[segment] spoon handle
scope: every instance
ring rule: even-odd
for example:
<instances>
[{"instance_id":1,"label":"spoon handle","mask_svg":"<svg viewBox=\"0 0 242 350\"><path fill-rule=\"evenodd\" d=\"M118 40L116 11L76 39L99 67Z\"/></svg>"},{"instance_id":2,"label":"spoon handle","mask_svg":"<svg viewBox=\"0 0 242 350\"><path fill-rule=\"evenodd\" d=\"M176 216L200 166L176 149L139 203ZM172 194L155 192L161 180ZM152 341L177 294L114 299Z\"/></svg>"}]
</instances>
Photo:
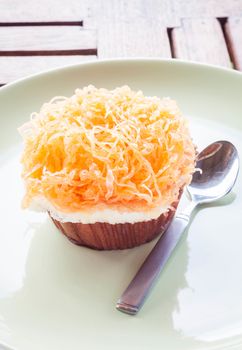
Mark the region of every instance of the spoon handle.
<instances>
[{"instance_id":1,"label":"spoon handle","mask_svg":"<svg viewBox=\"0 0 242 350\"><path fill-rule=\"evenodd\" d=\"M135 315L143 305L148 294L158 277L180 239L189 222L189 216L185 214L179 214L172 222L167 230L158 241L142 265L133 279L116 304L116 308L121 311L128 314Z\"/></svg>"}]
</instances>

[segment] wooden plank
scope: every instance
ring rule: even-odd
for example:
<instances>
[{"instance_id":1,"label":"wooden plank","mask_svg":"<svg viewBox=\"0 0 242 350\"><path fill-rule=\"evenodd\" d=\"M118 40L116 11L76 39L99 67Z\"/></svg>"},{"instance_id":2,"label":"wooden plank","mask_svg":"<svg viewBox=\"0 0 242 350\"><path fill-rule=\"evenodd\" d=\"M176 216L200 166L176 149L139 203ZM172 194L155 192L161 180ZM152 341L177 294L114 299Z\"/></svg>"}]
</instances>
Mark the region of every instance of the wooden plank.
<instances>
[{"instance_id":1,"label":"wooden plank","mask_svg":"<svg viewBox=\"0 0 242 350\"><path fill-rule=\"evenodd\" d=\"M17 22L51 22L80 21L87 18L92 15L93 8L104 7L104 12L113 14L113 9L117 9L117 17L120 14L133 13L133 17L147 17L156 18L159 16L161 24L171 27L179 25L179 18L190 17L219 17L238 16L242 11L242 4L241 0L208 0L204 1L192 0L153 0L149 1L145 0L107 0L105 6L105 1L101 0L43 0L39 1L27 0L22 1L16 0L0 0L0 22L4 23Z\"/></svg>"},{"instance_id":2,"label":"wooden plank","mask_svg":"<svg viewBox=\"0 0 242 350\"><path fill-rule=\"evenodd\" d=\"M103 20L122 20L130 22L142 18L150 19L154 23L158 22L163 26L172 28L180 25L180 20L183 18L210 18L235 16L242 12L242 0L208 0L204 1L194 0L129 0L98 0L96 1L90 1L90 11L84 23L92 22L96 20L99 28Z\"/></svg>"},{"instance_id":3,"label":"wooden plank","mask_svg":"<svg viewBox=\"0 0 242 350\"><path fill-rule=\"evenodd\" d=\"M166 28L163 28L158 24L151 23L147 20L140 20L131 23L122 21L104 21L98 31L98 58L121 57L135 57L139 56L148 57L171 57L169 42Z\"/></svg>"},{"instance_id":4,"label":"wooden plank","mask_svg":"<svg viewBox=\"0 0 242 350\"><path fill-rule=\"evenodd\" d=\"M178 58L197 61L207 63L228 67L232 67L221 27L219 23L216 19L182 19L182 26L178 28L174 28L172 33L173 49L175 57Z\"/></svg>"},{"instance_id":5,"label":"wooden plank","mask_svg":"<svg viewBox=\"0 0 242 350\"><path fill-rule=\"evenodd\" d=\"M233 58L234 64L236 69L242 70L242 17L238 18L229 18L226 24L225 25L225 30L227 34L228 42L231 50L231 54Z\"/></svg>"},{"instance_id":6,"label":"wooden plank","mask_svg":"<svg viewBox=\"0 0 242 350\"><path fill-rule=\"evenodd\" d=\"M170 57L170 47L165 25L160 25L167 13L161 10L167 9L168 0L152 0L152 2L141 0L134 0L130 1L124 0L100 0L93 3L92 10L89 17L83 23L88 27L97 27L98 45L98 57L102 58L111 57L131 57L140 56L149 57L153 56L158 57Z\"/></svg>"},{"instance_id":7,"label":"wooden plank","mask_svg":"<svg viewBox=\"0 0 242 350\"><path fill-rule=\"evenodd\" d=\"M94 30L85 30L78 26L51 26L39 27L33 26L35 27L0 27L0 52L13 51L20 51L63 50L93 49L96 48L96 35Z\"/></svg>"},{"instance_id":8,"label":"wooden plank","mask_svg":"<svg viewBox=\"0 0 242 350\"><path fill-rule=\"evenodd\" d=\"M66 65L79 63L84 61L95 60L97 56L33 56L35 57L30 56L18 57L0 57L0 85L8 83L17 79L22 78L26 76L31 74L38 73L45 70L55 68Z\"/></svg>"},{"instance_id":9,"label":"wooden plank","mask_svg":"<svg viewBox=\"0 0 242 350\"><path fill-rule=\"evenodd\" d=\"M99 0L92 2L90 9L88 18L94 17L101 20L103 19L110 20L121 20L131 22L129 21L140 19L146 19L155 22L161 22L164 26L171 21L171 16L173 16L173 21L175 21L174 17L176 17L172 10L172 5L170 0L154 0L150 1L144 0L134 0L130 1L124 0Z\"/></svg>"},{"instance_id":10,"label":"wooden plank","mask_svg":"<svg viewBox=\"0 0 242 350\"><path fill-rule=\"evenodd\" d=\"M16 0L0 0L0 22L42 22L75 21L81 21L83 18L88 16L89 6L89 1L81 0L80 1L76 0L43 0L39 1L27 0L22 1Z\"/></svg>"},{"instance_id":11,"label":"wooden plank","mask_svg":"<svg viewBox=\"0 0 242 350\"><path fill-rule=\"evenodd\" d=\"M212 18L221 17L235 16L242 12L242 0L204 0L206 1L198 0L171 0L170 3L171 10L175 16L178 16L179 18L194 17L192 18L198 17L202 18L208 17Z\"/></svg>"}]
</instances>

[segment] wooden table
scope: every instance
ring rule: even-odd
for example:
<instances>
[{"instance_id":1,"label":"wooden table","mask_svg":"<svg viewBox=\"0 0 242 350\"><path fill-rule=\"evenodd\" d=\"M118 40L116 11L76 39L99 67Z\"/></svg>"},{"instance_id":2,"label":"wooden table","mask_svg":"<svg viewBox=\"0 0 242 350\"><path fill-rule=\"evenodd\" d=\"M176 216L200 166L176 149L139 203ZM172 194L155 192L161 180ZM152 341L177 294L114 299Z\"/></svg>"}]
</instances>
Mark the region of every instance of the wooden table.
<instances>
[{"instance_id":1,"label":"wooden table","mask_svg":"<svg viewBox=\"0 0 242 350\"><path fill-rule=\"evenodd\" d=\"M242 70L242 0L105 0L23 0L0 0L0 81L1 85L33 73L63 65L88 60L94 60L98 58L125 57L161 57L178 58L209 63L236 69Z\"/></svg>"}]
</instances>

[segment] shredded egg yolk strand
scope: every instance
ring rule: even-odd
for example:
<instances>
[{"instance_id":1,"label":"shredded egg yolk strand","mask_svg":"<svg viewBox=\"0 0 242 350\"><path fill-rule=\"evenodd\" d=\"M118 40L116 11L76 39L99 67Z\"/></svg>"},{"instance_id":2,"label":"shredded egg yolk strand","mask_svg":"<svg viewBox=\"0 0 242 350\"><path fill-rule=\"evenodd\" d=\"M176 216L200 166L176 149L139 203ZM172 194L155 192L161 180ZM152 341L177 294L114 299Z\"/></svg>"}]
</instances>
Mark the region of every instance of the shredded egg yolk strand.
<instances>
[{"instance_id":1,"label":"shredded egg yolk strand","mask_svg":"<svg viewBox=\"0 0 242 350\"><path fill-rule=\"evenodd\" d=\"M22 158L23 170L22 175L26 185L26 192L23 202L23 207L28 207L35 196L43 196L51 202L57 209L67 212L77 211L103 204L111 206L123 206L132 210L147 209L160 205L169 206L177 199L180 190L191 181L191 176L194 171L195 151L188 129L186 120L182 117L175 102L167 98L161 99L157 97L145 97L141 91L136 92L125 86L111 90L89 86L82 89L77 89L72 97L56 97L49 102L43 105L39 113L32 113L31 121L23 125L19 130L24 140L25 145Z\"/></svg>"}]
</instances>

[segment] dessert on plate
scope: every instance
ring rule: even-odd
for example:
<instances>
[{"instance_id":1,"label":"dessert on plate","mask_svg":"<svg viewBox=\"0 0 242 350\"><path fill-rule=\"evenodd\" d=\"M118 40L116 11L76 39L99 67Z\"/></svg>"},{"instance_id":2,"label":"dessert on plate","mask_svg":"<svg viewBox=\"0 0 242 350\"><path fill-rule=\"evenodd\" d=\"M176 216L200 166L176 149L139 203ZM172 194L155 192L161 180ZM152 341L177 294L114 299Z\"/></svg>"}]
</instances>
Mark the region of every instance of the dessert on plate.
<instances>
[{"instance_id":1,"label":"dessert on plate","mask_svg":"<svg viewBox=\"0 0 242 350\"><path fill-rule=\"evenodd\" d=\"M22 207L48 212L58 229L74 243L97 249L122 249L134 247L149 241L166 230L174 214L184 187L190 183L195 164L195 149L188 128L187 122L180 112L175 102L169 98L147 97L140 91L136 92L125 86L110 90L89 86L82 89L77 89L74 95L69 98L59 96L44 104L38 113L32 113L30 121L18 128L24 140L24 149L22 157L23 170L22 175L26 189Z\"/></svg>"}]
</instances>

